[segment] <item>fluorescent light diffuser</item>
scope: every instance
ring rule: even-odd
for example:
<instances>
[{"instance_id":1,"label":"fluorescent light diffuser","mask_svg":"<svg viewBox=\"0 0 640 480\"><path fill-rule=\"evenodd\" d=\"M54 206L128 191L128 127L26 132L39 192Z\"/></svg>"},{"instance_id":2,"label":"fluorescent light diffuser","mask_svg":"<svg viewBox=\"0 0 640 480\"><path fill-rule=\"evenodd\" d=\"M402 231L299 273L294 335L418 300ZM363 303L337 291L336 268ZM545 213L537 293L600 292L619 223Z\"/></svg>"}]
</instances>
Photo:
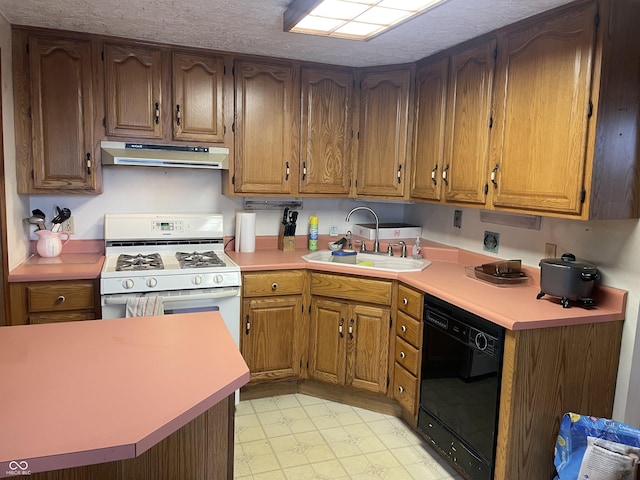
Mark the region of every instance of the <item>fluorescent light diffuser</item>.
<instances>
[{"instance_id":1,"label":"fluorescent light diffuser","mask_svg":"<svg viewBox=\"0 0 640 480\"><path fill-rule=\"evenodd\" d=\"M286 11L284 17L284 30L299 33L345 38L359 40L367 40L378 34L411 18L438 4L448 0L295 0Z\"/></svg>"}]
</instances>

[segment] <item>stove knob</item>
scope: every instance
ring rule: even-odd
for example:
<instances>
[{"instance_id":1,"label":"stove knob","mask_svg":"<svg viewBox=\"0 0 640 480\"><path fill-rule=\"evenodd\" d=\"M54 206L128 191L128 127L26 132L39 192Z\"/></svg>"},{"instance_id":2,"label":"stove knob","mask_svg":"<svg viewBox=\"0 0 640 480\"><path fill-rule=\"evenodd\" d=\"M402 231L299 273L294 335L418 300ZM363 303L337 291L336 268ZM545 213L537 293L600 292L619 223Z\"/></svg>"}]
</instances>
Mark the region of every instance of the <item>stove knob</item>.
<instances>
[{"instance_id":1,"label":"stove knob","mask_svg":"<svg viewBox=\"0 0 640 480\"><path fill-rule=\"evenodd\" d=\"M220 274L216 274L214 278L214 282L217 284L221 284L222 283L224 279L222 275Z\"/></svg>"},{"instance_id":2,"label":"stove knob","mask_svg":"<svg viewBox=\"0 0 640 480\"><path fill-rule=\"evenodd\" d=\"M157 279L152 277L153 278L149 278L146 283L148 287L153 288L157 286Z\"/></svg>"},{"instance_id":3,"label":"stove knob","mask_svg":"<svg viewBox=\"0 0 640 480\"><path fill-rule=\"evenodd\" d=\"M195 285L199 285L201 284L203 280L201 275L195 275L192 279L192 283Z\"/></svg>"},{"instance_id":4,"label":"stove knob","mask_svg":"<svg viewBox=\"0 0 640 480\"><path fill-rule=\"evenodd\" d=\"M131 279L127 279L122 282L122 286L126 289L130 289L133 288L134 284L134 281Z\"/></svg>"}]
</instances>

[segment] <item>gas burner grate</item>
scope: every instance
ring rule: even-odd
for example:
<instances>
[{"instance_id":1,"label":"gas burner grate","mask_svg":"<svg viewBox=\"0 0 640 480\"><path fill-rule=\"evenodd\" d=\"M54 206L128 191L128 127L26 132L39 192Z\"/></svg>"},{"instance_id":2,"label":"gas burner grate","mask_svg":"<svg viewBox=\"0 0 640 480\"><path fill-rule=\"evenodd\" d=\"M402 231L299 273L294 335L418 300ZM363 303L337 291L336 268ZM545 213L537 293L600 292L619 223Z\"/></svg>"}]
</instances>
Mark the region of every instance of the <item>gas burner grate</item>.
<instances>
[{"instance_id":1,"label":"gas burner grate","mask_svg":"<svg viewBox=\"0 0 640 480\"><path fill-rule=\"evenodd\" d=\"M157 252L152 254L138 254L134 255L122 254L118 256L116 267L116 271L147 270L159 270L164 269L164 265L160 256Z\"/></svg>"},{"instance_id":2,"label":"gas burner grate","mask_svg":"<svg viewBox=\"0 0 640 480\"><path fill-rule=\"evenodd\" d=\"M227 265L212 251L208 251L206 252L191 252L193 253L176 252L175 256L178 261L181 269L211 267L223 267Z\"/></svg>"}]
</instances>

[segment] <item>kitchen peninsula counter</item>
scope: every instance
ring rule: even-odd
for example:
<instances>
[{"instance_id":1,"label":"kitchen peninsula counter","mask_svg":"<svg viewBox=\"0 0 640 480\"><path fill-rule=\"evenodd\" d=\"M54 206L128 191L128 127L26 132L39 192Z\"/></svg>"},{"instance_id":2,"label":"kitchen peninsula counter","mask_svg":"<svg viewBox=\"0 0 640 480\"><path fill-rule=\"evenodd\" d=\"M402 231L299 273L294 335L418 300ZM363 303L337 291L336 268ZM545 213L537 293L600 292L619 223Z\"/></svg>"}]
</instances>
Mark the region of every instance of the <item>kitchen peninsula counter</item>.
<instances>
[{"instance_id":1,"label":"kitchen peninsula counter","mask_svg":"<svg viewBox=\"0 0 640 480\"><path fill-rule=\"evenodd\" d=\"M59 478L117 479L122 477L159 480L172 472L179 472L177 478L206 478L228 478L233 467L233 426L234 392L249 381L249 370L218 312L4 327L0 336L0 376L5 386L0 402L0 478L14 476L28 470L37 479L37 472L69 468L69 475Z\"/></svg>"},{"instance_id":2,"label":"kitchen peninsula counter","mask_svg":"<svg viewBox=\"0 0 640 480\"><path fill-rule=\"evenodd\" d=\"M602 285L596 285L596 307L587 309L576 306L564 309L556 298L546 296L537 301L536 296L539 292L539 268L522 266L531 278L527 284L507 287L497 286L466 276L464 267L499 260L493 257L428 242L423 249L423 256L433 263L421 272L409 272L399 273L340 264L328 264L307 262L301 257L310 252L304 248L291 252L285 252L275 249L260 249L252 253L226 252L240 267L242 272L294 269L321 271L396 280L433 295L487 319L510 330L523 330L624 320L627 292L622 290Z\"/></svg>"}]
</instances>

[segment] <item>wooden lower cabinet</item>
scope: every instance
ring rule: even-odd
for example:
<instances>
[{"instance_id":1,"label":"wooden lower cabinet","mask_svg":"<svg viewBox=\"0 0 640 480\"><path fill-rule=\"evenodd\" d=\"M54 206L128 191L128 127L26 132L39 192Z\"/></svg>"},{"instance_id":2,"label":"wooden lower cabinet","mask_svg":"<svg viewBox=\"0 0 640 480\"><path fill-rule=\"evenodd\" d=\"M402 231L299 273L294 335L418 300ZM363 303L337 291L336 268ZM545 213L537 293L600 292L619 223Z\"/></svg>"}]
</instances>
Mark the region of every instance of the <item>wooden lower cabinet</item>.
<instances>
[{"instance_id":1,"label":"wooden lower cabinet","mask_svg":"<svg viewBox=\"0 0 640 480\"><path fill-rule=\"evenodd\" d=\"M243 297L241 319L241 352L249 368L251 376L250 382L254 382L295 378L301 376L303 361L306 357L306 342L308 326L307 315L303 306L303 294L306 283L306 272L301 270L274 271L243 273Z\"/></svg>"},{"instance_id":2,"label":"wooden lower cabinet","mask_svg":"<svg viewBox=\"0 0 640 480\"><path fill-rule=\"evenodd\" d=\"M34 480L159 480L188 479L211 480L233 479L234 453L234 395L231 395L160 442L135 458L119 461L33 474L28 477Z\"/></svg>"},{"instance_id":3,"label":"wooden lower cabinet","mask_svg":"<svg viewBox=\"0 0 640 480\"><path fill-rule=\"evenodd\" d=\"M70 280L51 282L30 282L10 283L10 295L11 325L17 325L45 323L99 319L101 316L100 309L99 286L96 280Z\"/></svg>"}]
</instances>

